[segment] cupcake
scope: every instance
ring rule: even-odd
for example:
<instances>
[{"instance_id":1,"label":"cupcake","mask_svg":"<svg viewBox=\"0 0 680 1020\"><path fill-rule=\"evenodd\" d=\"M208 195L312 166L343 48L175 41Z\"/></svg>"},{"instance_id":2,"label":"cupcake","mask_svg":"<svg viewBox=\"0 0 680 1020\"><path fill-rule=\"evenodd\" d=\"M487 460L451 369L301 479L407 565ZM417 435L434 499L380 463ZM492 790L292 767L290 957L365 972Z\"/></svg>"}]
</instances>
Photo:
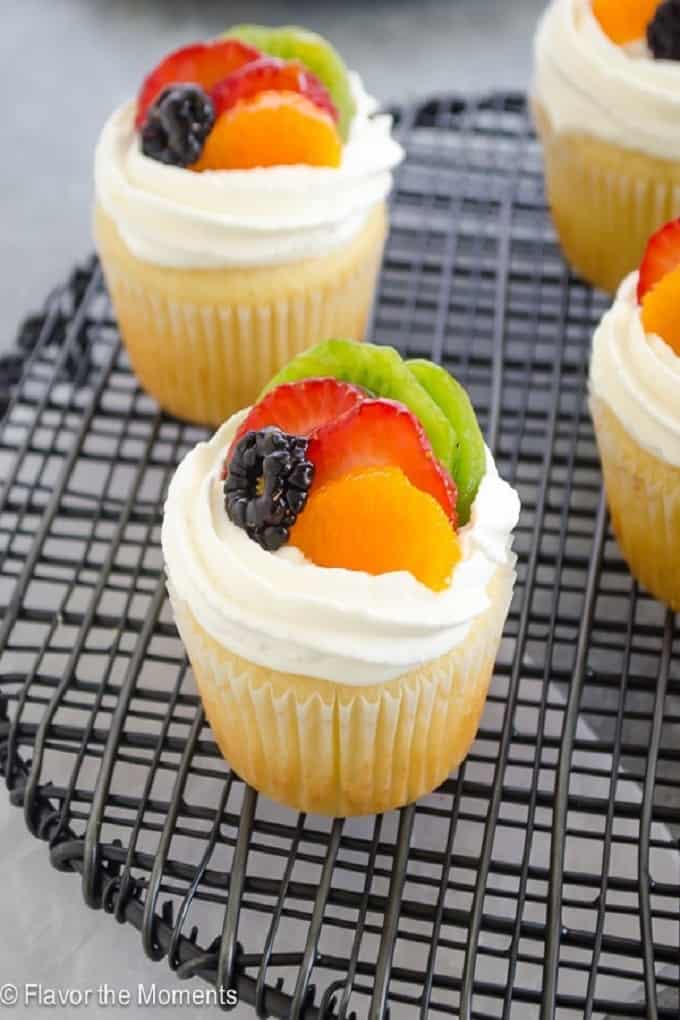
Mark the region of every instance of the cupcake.
<instances>
[{"instance_id":1,"label":"cupcake","mask_svg":"<svg viewBox=\"0 0 680 1020\"><path fill-rule=\"evenodd\" d=\"M240 26L216 41L188 46L167 56L144 80L137 98L114 112L103 129L96 151L94 231L101 261L123 340L140 383L168 412L192 422L215 425L254 400L268 379L296 354L321 337L340 335L362 341L370 312L387 226L386 201L402 150L391 136L391 117L376 114L376 104L326 40L302 29Z\"/></svg>"},{"instance_id":2,"label":"cupcake","mask_svg":"<svg viewBox=\"0 0 680 1020\"><path fill-rule=\"evenodd\" d=\"M624 280L611 310L607 312L595 334L590 375L591 405L613 527L625 559L634 575L655 597L680 611L680 219L657 231L650 241L640 269Z\"/></svg>"},{"instance_id":3,"label":"cupcake","mask_svg":"<svg viewBox=\"0 0 680 1020\"><path fill-rule=\"evenodd\" d=\"M553 0L542 18L536 37L533 108L544 151L548 199L564 252L575 270L590 282L610 292L639 265L648 237L665 222L680 213L680 138L677 127L680 116L680 1L672 0Z\"/></svg>"},{"instance_id":4,"label":"cupcake","mask_svg":"<svg viewBox=\"0 0 680 1020\"><path fill-rule=\"evenodd\" d=\"M515 579L512 533L520 511L517 494L499 476L464 389L442 368L426 361L403 361L394 349L337 340L325 342L297 356L270 384L255 405L232 416L208 442L201 443L183 459L169 488L161 536L171 603L217 743L231 766L258 791L297 810L343 816L380 812L406 804L437 787L466 756L479 725Z\"/></svg>"}]
</instances>

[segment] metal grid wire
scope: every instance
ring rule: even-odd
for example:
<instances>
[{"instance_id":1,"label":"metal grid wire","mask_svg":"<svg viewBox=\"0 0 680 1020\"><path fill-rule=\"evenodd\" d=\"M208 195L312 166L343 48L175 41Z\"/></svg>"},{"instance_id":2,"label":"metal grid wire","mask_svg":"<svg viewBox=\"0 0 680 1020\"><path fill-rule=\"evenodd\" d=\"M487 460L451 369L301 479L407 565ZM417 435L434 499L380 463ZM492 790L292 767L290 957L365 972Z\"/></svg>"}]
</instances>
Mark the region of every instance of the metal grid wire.
<instances>
[{"instance_id":1,"label":"metal grid wire","mask_svg":"<svg viewBox=\"0 0 680 1020\"><path fill-rule=\"evenodd\" d=\"M540 156L521 97L497 96L480 103L443 98L401 112L398 125L409 156L398 174L390 235L373 329L375 339L442 362L468 386L502 474L519 489L524 507L518 532L519 580L479 737L465 765L434 794L393 815L346 821L299 815L260 798L222 762L203 714L165 598L159 537L163 497L176 464L204 433L161 415L130 374L96 263L77 273L21 335L26 360L0 433L0 763L30 831L47 842L53 866L79 875L85 901L137 926L146 953L181 973L231 987L263 1017L400 1018L458 1016L466 1020L613 1017L677 1020L680 1002L680 632L671 614L636 588L609 532L586 394L588 343L606 302L571 276L557 248L544 204Z\"/></svg>"}]
</instances>

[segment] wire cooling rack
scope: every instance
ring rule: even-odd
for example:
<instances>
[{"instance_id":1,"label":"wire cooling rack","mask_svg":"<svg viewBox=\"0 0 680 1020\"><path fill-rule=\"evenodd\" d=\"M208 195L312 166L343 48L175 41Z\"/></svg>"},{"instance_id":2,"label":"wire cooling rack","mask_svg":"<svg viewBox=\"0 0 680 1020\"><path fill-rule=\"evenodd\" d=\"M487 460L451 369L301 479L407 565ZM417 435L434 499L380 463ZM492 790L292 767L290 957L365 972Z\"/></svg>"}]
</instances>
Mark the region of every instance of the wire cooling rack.
<instances>
[{"instance_id":1,"label":"wire cooling rack","mask_svg":"<svg viewBox=\"0 0 680 1020\"><path fill-rule=\"evenodd\" d=\"M78 876L84 900L139 928L144 951L188 978L198 975L219 987L230 987L262 1017L369 1018L461 1017L465 1020L613 1017L677 1020L680 1009L680 636L676 620L633 584L609 532L586 394L588 348L605 300L569 274L545 212L540 156L521 97L497 96L479 103L442 98L399 113L399 129L409 157L399 173L373 331L376 339L444 362L469 388L502 472L520 491L524 507L518 532L519 580L479 737L465 765L432 796L393 815L346 821L299 815L260 798L223 764L205 720L166 601L159 541L162 500L176 463L204 433L162 415L131 376L96 262L75 273L20 334L21 355L2 362L8 399L0 446L0 765L31 832L48 843L52 865Z\"/></svg>"}]
</instances>

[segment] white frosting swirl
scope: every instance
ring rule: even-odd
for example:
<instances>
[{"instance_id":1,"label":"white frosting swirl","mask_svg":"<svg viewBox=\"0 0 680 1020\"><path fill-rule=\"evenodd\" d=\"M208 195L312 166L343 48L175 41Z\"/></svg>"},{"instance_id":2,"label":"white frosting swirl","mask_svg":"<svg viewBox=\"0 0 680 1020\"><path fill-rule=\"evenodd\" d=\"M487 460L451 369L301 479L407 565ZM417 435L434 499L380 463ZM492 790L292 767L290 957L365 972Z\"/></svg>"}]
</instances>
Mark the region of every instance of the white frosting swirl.
<instances>
[{"instance_id":1,"label":"white frosting swirl","mask_svg":"<svg viewBox=\"0 0 680 1020\"><path fill-rule=\"evenodd\" d=\"M535 74L533 91L537 100L544 108L555 130L589 135L661 158L680 159L680 63L652 58L643 39L622 48L611 41L601 27L592 10L591 0L553 0L540 22L535 41Z\"/></svg>"},{"instance_id":2,"label":"white frosting swirl","mask_svg":"<svg viewBox=\"0 0 680 1020\"><path fill-rule=\"evenodd\" d=\"M392 117L375 114L376 102L366 94L357 75L351 76L357 109L340 167L279 166L246 170L194 171L161 163L145 156L141 151L138 132L134 130L135 102L130 102L114 112L103 129L95 155L95 182L97 199L114 222L131 252L140 259L162 266L194 268L270 265L326 254L351 239L363 225L371 210L388 196L392 181L391 170L403 159L403 150L391 136Z\"/></svg>"},{"instance_id":3,"label":"white frosting swirl","mask_svg":"<svg viewBox=\"0 0 680 1020\"><path fill-rule=\"evenodd\" d=\"M359 686L385 682L445 653L464 640L472 620L488 607L487 586L499 564L515 563L510 544L519 513L517 492L499 478L491 454L487 454L487 471L474 504L470 523L460 533L463 554L447 590L436 594L405 571L375 576L363 572L322 568L308 562L297 548L285 547L275 554L264 551L226 518L220 471L234 432L247 412L241 412L220 428L210 441L199 444L182 461L171 483L164 513L162 544L169 579L178 596L186 601L198 621L218 642L248 660L271 669Z\"/></svg>"},{"instance_id":4,"label":"white frosting swirl","mask_svg":"<svg viewBox=\"0 0 680 1020\"><path fill-rule=\"evenodd\" d=\"M638 272L624 279L612 308L606 313L594 335L589 385L594 395L606 402L635 441L661 460L680 468L680 359L666 342L656 335L645 333L637 300Z\"/></svg>"}]
</instances>

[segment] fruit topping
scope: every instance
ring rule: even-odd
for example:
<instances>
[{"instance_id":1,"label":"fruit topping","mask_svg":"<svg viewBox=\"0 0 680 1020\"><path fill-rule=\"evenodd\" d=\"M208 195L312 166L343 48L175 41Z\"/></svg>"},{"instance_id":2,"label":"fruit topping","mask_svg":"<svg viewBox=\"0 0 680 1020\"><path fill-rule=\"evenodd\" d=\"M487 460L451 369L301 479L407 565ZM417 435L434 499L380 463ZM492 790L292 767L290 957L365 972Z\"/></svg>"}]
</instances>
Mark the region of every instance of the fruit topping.
<instances>
[{"instance_id":1,"label":"fruit topping","mask_svg":"<svg viewBox=\"0 0 680 1020\"><path fill-rule=\"evenodd\" d=\"M206 142L201 158L192 167L196 170L244 169L282 165L304 164L334 167L339 166L342 158L342 144L333 120L308 99L295 92L265 91L248 100L243 100L219 116Z\"/></svg>"},{"instance_id":2,"label":"fruit topping","mask_svg":"<svg viewBox=\"0 0 680 1020\"><path fill-rule=\"evenodd\" d=\"M408 571L419 581L436 592L446 588L461 554L459 541L439 503L430 495L414 487L398 467L371 468L345 476L311 493L304 513L300 515L291 532L291 543L302 551L306 557L318 566L368 572L375 575L397 571Z\"/></svg>"},{"instance_id":3,"label":"fruit topping","mask_svg":"<svg viewBox=\"0 0 680 1020\"><path fill-rule=\"evenodd\" d=\"M331 118L336 123L338 119L338 114L328 92L319 79L297 61L287 62L275 57L264 57L246 65L223 80L213 89L212 96L217 115L221 114L243 99L248 99L264 91L285 91L298 93L308 99Z\"/></svg>"},{"instance_id":4,"label":"fruit topping","mask_svg":"<svg viewBox=\"0 0 680 1020\"><path fill-rule=\"evenodd\" d=\"M315 378L281 385L267 394L261 401L254 406L237 431L232 448L246 432L259 430L267 426L275 426L292 435L308 436L320 427L342 416L366 398L365 392L356 386L330 378Z\"/></svg>"},{"instance_id":5,"label":"fruit topping","mask_svg":"<svg viewBox=\"0 0 680 1020\"><path fill-rule=\"evenodd\" d=\"M457 503L458 522L460 526L467 524L473 502L486 471L486 451L483 437L468 394L458 381L441 366L423 359L416 359L405 362L407 367L447 417L454 430L458 440L457 454L452 472L458 490Z\"/></svg>"},{"instance_id":6,"label":"fruit topping","mask_svg":"<svg viewBox=\"0 0 680 1020\"><path fill-rule=\"evenodd\" d=\"M295 26L271 27L246 24L234 26L227 34L227 38L236 38L269 55L288 60L297 60L312 72L327 89L339 117L339 131L343 142L347 139L351 122L357 109L346 66L333 46L320 35Z\"/></svg>"},{"instance_id":7,"label":"fruit topping","mask_svg":"<svg viewBox=\"0 0 680 1020\"><path fill-rule=\"evenodd\" d=\"M680 356L680 266L668 274L648 292L643 299L641 315L645 332L659 336Z\"/></svg>"},{"instance_id":8,"label":"fruit topping","mask_svg":"<svg viewBox=\"0 0 680 1020\"><path fill-rule=\"evenodd\" d=\"M456 526L456 490L451 478L435 458L429 441L417 418L402 404L386 399L374 399L361 402L343 416L320 428L310 439L307 455L315 468L314 491L349 474L375 467L397 467L414 487L432 496L442 508L450 523Z\"/></svg>"},{"instance_id":9,"label":"fruit topping","mask_svg":"<svg viewBox=\"0 0 680 1020\"><path fill-rule=\"evenodd\" d=\"M659 0L593 0L593 11L603 30L610 39L619 46L644 38L647 27L654 16Z\"/></svg>"},{"instance_id":10,"label":"fruit topping","mask_svg":"<svg viewBox=\"0 0 680 1020\"><path fill-rule=\"evenodd\" d=\"M249 537L268 551L275 551L288 541L290 529L306 504L314 474L313 464L307 459L308 439L290 435L276 428L265 428L244 435L235 447L224 483L225 506L228 517L236 526L246 531Z\"/></svg>"},{"instance_id":11,"label":"fruit topping","mask_svg":"<svg viewBox=\"0 0 680 1020\"><path fill-rule=\"evenodd\" d=\"M175 51L162 60L145 80L138 96L136 127L141 130L148 109L165 86L181 83L190 83L199 85L209 93L216 84L244 65L259 58L261 54L258 50L237 39L223 39L215 42L193 44Z\"/></svg>"},{"instance_id":12,"label":"fruit topping","mask_svg":"<svg viewBox=\"0 0 680 1020\"><path fill-rule=\"evenodd\" d=\"M641 317L645 331L660 336L676 353L680 354L680 218L665 225L650 238L640 268L637 295L641 308Z\"/></svg>"},{"instance_id":13,"label":"fruit topping","mask_svg":"<svg viewBox=\"0 0 680 1020\"><path fill-rule=\"evenodd\" d=\"M179 166L188 166L198 159L203 149L205 141L215 121L215 110L211 98L198 86L190 84L179 84L165 87L148 110L141 134L141 145L143 153L156 161Z\"/></svg>"},{"instance_id":14,"label":"fruit topping","mask_svg":"<svg viewBox=\"0 0 680 1020\"><path fill-rule=\"evenodd\" d=\"M647 29L647 40L649 48L655 59L680 61L680 0L664 0L658 7Z\"/></svg>"},{"instance_id":15,"label":"fruit topping","mask_svg":"<svg viewBox=\"0 0 680 1020\"><path fill-rule=\"evenodd\" d=\"M453 473L457 451L457 438L448 418L410 371L396 350L392 348L345 340L329 340L315 346L297 356L274 377L264 392L268 392L282 383L313 377L334 377L362 387L373 395L398 401L406 406L418 419L425 430L435 455L449 472Z\"/></svg>"},{"instance_id":16,"label":"fruit topping","mask_svg":"<svg viewBox=\"0 0 680 1020\"><path fill-rule=\"evenodd\" d=\"M680 265L680 218L670 222L653 234L648 243L640 268L637 293L639 304L643 301L645 295L667 275Z\"/></svg>"}]
</instances>

